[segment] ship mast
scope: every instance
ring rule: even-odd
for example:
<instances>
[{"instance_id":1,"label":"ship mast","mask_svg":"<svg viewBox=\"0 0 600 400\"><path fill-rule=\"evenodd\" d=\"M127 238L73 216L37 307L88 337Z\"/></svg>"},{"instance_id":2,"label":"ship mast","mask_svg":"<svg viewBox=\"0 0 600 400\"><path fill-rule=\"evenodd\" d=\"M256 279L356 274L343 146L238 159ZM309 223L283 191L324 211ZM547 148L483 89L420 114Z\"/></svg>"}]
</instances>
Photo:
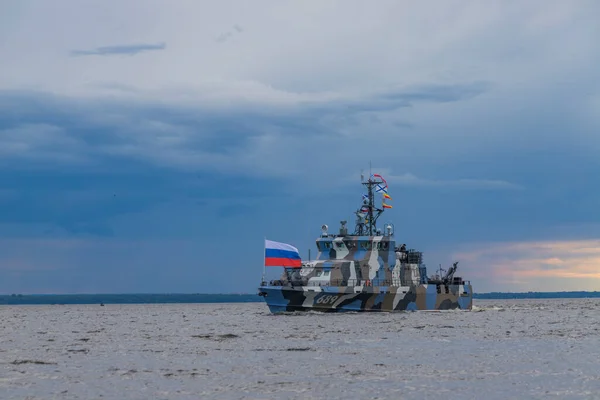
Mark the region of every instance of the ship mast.
<instances>
[{"instance_id":1,"label":"ship mast","mask_svg":"<svg viewBox=\"0 0 600 400\"><path fill-rule=\"evenodd\" d=\"M356 234L360 236L364 235L373 236L376 231L376 222L378 218L384 210L376 207L374 198L375 194L375 187L385 188L386 184L383 179L377 179L372 173L366 182L361 173L361 183L367 187L367 197L360 209L356 213L359 217L359 221L356 228ZM364 214L367 213L367 223L365 224L360 217L360 214Z\"/></svg>"}]
</instances>

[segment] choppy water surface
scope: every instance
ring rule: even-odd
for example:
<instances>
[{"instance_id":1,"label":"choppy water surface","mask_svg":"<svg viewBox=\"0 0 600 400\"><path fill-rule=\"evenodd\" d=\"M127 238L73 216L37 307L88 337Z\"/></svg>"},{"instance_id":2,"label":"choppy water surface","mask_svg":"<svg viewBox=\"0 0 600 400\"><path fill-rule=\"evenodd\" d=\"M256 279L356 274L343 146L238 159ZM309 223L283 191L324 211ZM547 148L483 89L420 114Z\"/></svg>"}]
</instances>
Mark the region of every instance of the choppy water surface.
<instances>
[{"instance_id":1,"label":"choppy water surface","mask_svg":"<svg viewBox=\"0 0 600 400\"><path fill-rule=\"evenodd\" d=\"M0 306L0 395L1 399L230 399L347 398L351 399L424 398L496 399L515 398L600 398L600 299L550 299L546 300L476 300L474 312L436 312L319 314L313 313L274 316L268 313L265 303L212 304L126 305Z\"/></svg>"}]
</instances>

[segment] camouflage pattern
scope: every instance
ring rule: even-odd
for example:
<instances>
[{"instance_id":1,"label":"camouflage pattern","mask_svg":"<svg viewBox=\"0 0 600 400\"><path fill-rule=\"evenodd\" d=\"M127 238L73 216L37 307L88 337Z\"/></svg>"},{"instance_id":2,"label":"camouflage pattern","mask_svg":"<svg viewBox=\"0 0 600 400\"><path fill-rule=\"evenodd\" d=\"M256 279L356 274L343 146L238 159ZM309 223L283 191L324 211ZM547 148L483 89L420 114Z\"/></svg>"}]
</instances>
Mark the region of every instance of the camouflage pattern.
<instances>
[{"instance_id":1,"label":"camouflage pattern","mask_svg":"<svg viewBox=\"0 0 600 400\"><path fill-rule=\"evenodd\" d=\"M263 296L272 313L291 311L383 311L472 309L472 288L469 282L465 282L460 278L455 278L450 282L444 282L440 279L433 280L427 277L421 254L413 250L401 251L396 247L393 235L375 236L347 236L323 235L316 242L319 252L315 260L303 263L302 268L286 268L280 279L269 283L264 282L259 288L259 295Z\"/></svg>"}]
</instances>

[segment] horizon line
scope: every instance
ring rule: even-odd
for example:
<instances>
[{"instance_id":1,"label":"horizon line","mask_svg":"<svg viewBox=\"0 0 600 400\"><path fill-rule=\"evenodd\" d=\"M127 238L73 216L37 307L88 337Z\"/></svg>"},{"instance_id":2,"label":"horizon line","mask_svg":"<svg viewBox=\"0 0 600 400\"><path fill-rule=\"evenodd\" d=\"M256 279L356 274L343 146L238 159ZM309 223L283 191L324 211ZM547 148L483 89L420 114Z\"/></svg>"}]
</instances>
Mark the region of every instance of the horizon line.
<instances>
[{"instance_id":1,"label":"horizon line","mask_svg":"<svg viewBox=\"0 0 600 400\"><path fill-rule=\"evenodd\" d=\"M207 292L203 293L199 292L100 292L94 293L90 292L88 293L31 293L27 294L19 293L0 293L0 296L59 296L96 295L197 295L216 295L220 296L224 295L228 296L235 295L243 296L244 295L258 295L254 293L244 292L214 293ZM473 292L473 295L504 294L543 294L566 293L596 293L600 292L599 290L570 290L568 291L537 291L515 292L503 291L481 292Z\"/></svg>"}]
</instances>

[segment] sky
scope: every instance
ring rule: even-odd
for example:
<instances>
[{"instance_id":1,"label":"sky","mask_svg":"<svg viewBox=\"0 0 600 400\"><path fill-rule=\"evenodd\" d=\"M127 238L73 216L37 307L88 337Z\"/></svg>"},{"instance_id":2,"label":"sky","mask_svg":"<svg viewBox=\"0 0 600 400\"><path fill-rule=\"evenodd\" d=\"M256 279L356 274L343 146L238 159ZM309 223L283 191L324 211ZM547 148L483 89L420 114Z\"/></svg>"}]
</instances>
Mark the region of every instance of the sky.
<instances>
[{"instance_id":1,"label":"sky","mask_svg":"<svg viewBox=\"0 0 600 400\"><path fill-rule=\"evenodd\" d=\"M264 238L296 245L304 258L316 253L315 241L323 223L336 230L341 220L352 222L362 194L360 170L380 173L388 182L393 208L382 215L379 222L394 222L397 241L422 251L430 272L459 260L458 274L471 281L476 292L600 290L600 68L600 4L596 1L421 1L382 0L377 2L312 0L304 2L164 0L21 0L0 5L0 293L255 293L262 273Z\"/></svg>"}]
</instances>

